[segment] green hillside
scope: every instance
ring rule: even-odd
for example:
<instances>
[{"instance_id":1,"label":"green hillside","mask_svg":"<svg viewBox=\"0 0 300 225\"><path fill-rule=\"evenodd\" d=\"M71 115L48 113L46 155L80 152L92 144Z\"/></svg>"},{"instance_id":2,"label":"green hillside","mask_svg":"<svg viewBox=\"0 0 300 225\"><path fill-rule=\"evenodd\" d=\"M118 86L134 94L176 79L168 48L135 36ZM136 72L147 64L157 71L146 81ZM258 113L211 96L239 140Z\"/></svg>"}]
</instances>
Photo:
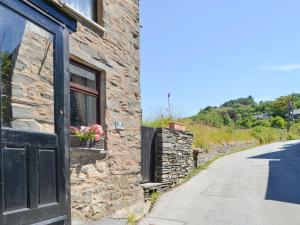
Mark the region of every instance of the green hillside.
<instances>
[{"instance_id":1,"label":"green hillside","mask_svg":"<svg viewBox=\"0 0 300 225\"><path fill-rule=\"evenodd\" d=\"M286 116L289 111L289 102L293 107L295 109L300 108L300 94L294 94L292 95L279 97L273 101L264 101L256 103L252 96L245 98L241 98L233 100L226 102L219 107L215 107L209 106L202 110L197 114L190 118L195 122L199 122L205 125L215 127L228 126L232 126L240 128L252 128L258 126L279 128L283 128L287 125Z\"/></svg>"},{"instance_id":2,"label":"green hillside","mask_svg":"<svg viewBox=\"0 0 300 225\"><path fill-rule=\"evenodd\" d=\"M294 94L289 96L282 96L272 101L264 101L257 103L252 96L231 100L217 107L215 106L209 106L199 111L199 113L191 117L185 118L170 119L164 116L160 116L156 119L152 121L144 121L144 125L155 127L167 127L169 122L172 120L185 124L188 130L194 134L194 147L209 149L211 145L216 144L228 143L236 141L247 141L258 140L261 144L294 139L300 139L300 121L296 119L293 123L288 121L286 117L289 111L289 104L295 109L300 109L300 94Z\"/></svg>"}]
</instances>

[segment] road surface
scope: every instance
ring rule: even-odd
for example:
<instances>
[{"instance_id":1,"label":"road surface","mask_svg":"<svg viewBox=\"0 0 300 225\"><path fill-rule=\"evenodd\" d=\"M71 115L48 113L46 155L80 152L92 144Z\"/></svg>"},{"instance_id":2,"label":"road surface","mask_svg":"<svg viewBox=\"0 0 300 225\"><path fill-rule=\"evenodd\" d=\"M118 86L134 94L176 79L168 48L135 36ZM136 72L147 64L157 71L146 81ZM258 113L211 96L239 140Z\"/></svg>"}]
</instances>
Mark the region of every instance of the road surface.
<instances>
[{"instance_id":1,"label":"road surface","mask_svg":"<svg viewBox=\"0 0 300 225\"><path fill-rule=\"evenodd\" d=\"M213 164L206 170L200 173L188 182L162 195L149 215L138 224L141 225L300 225L300 141L289 141L291 142L277 143L259 147L227 156L220 159Z\"/></svg>"}]
</instances>

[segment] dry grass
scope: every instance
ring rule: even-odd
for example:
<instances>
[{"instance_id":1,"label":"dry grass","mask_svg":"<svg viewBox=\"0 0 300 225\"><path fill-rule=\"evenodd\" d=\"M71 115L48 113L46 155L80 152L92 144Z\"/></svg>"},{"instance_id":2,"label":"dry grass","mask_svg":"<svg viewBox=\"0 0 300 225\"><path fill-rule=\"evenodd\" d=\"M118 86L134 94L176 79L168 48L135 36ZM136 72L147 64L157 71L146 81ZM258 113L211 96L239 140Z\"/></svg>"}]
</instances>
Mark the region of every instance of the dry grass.
<instances>
[{"instance_id":1,"label":"dry grass","mask_svg":"<svg viewBox=\"0 0 300 225\"><path fill-rule=\"evenodd\" d=\"M218 128L210 127L200 124L187 124L187 130L188 130L194 134L194 144L193 142L194 147L199 148L204 148L209 150L210 146L217 144L230 143L240 141L252 141L256 140L251 133L251 130L247 130L235 129L231 127L224 127Z\"/></svg>"},{"instance_id":2,"label":"dry grass","mask_svg":"<svg viewBox=\"0 0 300 225\"><path fill-rule=\"evenodd\" d=\"M296 139L300 139L300 124L294 126L288 135L285 129L279 129L268 127L257 127L249 129L240 129L232 127L226 127L226 126L218 128L214 127L210 127L199 123L196 123L190 119L177 119L176 121L180 123L185 124L188 131L192 132L194 136L194 140L193 144L195 148L202 148L210 150L211 146L217 144L234 143L232 142L242 141L247 142L258 140L261 144L265 144L273 142L280 141ZM150 122L144 122L144 126L157 127L168 127L168 123L170 122L170 119L162 117Z\"/></svg>"}]
</instances>

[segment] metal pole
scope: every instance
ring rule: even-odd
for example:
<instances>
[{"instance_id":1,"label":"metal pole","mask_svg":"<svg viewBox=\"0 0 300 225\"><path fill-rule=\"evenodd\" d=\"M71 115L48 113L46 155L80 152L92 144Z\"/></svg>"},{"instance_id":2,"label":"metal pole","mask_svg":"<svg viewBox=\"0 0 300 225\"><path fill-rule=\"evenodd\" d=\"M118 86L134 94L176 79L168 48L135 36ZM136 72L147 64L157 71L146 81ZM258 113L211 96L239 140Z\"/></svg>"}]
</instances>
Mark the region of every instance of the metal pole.
<instances>
[{"instance_id":1,"label":"metal pole","mask_svg":"<svg viewBox=\"0 0 300 225\"><path fill-rule=\"evenodd\" d=\"M171 111L170 98L170 91L168 94L168 107L169 119L172 119Z\"/></svg>"},{"instance_id":2,"label":"metal pole","mask_svg":"<svg viewBox=\"0 0 300 225\"><path fill-rule=\"evenodd\" d=\"M292 100L293 102L293 95L291 100L289 100L288 105L288 121L287 128L287 132L289 132L291 127L294 122L293 107Z\"/></svg>"},{"instance_id":3,"label":"metal pole","mask_svg":"<svg viewBox=\"0 0 300 225\"><path fill-rule=\"evenodd\" d=\"M292 124L294 124L294 92L292 95L291 108L291 110Z\"/></svg>"}]
</instances>

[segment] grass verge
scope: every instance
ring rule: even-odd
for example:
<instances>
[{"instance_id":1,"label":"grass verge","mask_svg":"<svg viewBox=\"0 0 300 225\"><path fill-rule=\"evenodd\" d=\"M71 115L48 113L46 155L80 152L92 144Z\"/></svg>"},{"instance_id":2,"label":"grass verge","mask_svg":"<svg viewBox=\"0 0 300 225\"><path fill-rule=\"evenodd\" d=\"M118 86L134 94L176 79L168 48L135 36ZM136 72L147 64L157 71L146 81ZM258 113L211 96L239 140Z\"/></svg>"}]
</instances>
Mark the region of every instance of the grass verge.
<instances>
[{"instance_id":1,"label":"grass verge","mask_svg":"<svg viewBox=\"0 0 300 225\"><path fill-rule=\"evenodd\" d=\"M138 222L135 215L133 214L131 214L128 216L128 220L127 224L130 225L137 225L137 221Z\"/></svg>"},{"instance_id":2,"label":"grass verge","mask_svg":"<svg viewBox=\"0 0 300 225\"><path fill-rule=\"evenodd\" d=\"M153 206L159 197L161 193L162 192L155 192L151 194L150 198L151 206Z\"/></svg>"}]
</instances>

